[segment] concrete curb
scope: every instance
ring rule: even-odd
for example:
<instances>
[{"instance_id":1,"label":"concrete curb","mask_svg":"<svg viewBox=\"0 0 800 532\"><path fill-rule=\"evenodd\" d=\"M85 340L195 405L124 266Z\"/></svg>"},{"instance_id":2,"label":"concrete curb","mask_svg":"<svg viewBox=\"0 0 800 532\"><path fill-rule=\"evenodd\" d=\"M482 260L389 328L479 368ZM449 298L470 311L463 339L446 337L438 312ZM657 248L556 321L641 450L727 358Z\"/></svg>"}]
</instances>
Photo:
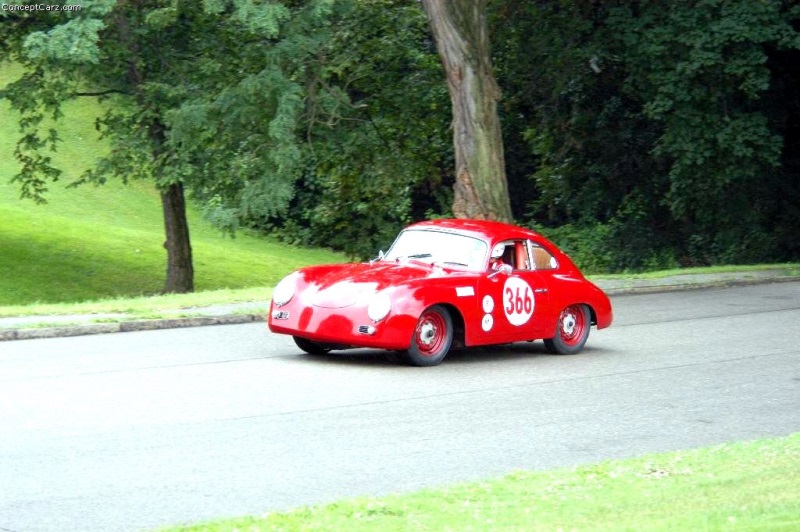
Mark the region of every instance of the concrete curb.
<instances>
[{"instance_id":1,"label":"concrete curb","mask_svg":"<svg viewBox=\"0 0 800 532\"><path fill-rule=\"evenodd\" d=\"M248 315L231 315L208 317L180 318L129 321L114 323L107 323L67 326L62 327L28 328L0 330L0 341L53 338L123 332L129 332L216 325L224 325L248 323L266 320L266 315L256 314Z\"/></svg>"},{"instance_id":2,"label":"concrete curb","mask_svg":"<svg viewBox=\"0 0 800 532\"><path fill-rule=\"evenodd\" d=\"M657 285L659 284L603 289L607 295L612 296L648 294L695 290L714 288L723 288L741 286L747 286L797 281L800 281L800 277L796 276L783 276L765 279L763 278L745 279L731 279L698 283L689 283L666 285Z\"/></svg>"}]
</instances>

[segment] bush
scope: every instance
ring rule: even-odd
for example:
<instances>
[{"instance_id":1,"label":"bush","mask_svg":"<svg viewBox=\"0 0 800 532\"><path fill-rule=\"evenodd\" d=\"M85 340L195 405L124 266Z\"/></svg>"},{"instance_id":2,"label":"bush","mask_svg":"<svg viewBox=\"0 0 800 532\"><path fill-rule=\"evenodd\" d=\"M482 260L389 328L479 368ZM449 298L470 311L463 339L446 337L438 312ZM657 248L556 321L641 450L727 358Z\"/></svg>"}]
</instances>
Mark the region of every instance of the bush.
<instances>
[{"instance_id":1,"label":"bush","mask_svg":"<svg viewBox=\"0 0 800 532\"><path fill-rule=\"evenodd\" d=\"M675 250L657 239L649 228L616 220L606 223L580 224L569 224L555 228L539 228L539 231L567 253L581 270L585 273L639 272L673 268L678 265Z\"/></svg>"}]
</instances>

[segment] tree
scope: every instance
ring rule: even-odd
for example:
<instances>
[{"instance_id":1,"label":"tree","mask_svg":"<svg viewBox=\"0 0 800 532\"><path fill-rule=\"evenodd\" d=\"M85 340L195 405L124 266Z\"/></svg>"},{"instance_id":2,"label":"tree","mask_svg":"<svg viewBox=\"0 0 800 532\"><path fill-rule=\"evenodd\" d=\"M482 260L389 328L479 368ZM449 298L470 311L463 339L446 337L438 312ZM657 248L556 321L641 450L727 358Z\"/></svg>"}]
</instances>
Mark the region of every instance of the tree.
<instances>
[{"instance_id":1,"label":"tree","mask_svg":"<svg viewBox=\"0 0 800 532\"><path fill-rule=\"evenodd\" d=\"M184 11L168 2L145 2L113 3L87 0L77 12L58 12L40 10L7 12L5 17L13 19L3 27L11 58L27 67L24 76L8 88L7 97L22 116L20 124L23 134L15 152L22 171L13 179L20 183L22 195L43 203L47 180L58 180L60 172L43 152L45 146L55 151L59 140L56 128L51 129L44 139L41 125L46 113L57 122L64 102L81 97L114 97L113 104L97 122L97 127L110 142L112 151L80 179L101 183L113 175L122 179L148 178L154 180L161 196L168 258L164 292L188 292L194 289L193 263L181 172L172 164L173 156L169 149L164 114L179 94L182 69L194 43L187 36L188 31L203 26L210 30L208 17L200 10Z\"/></svg>"},{"instance_id":2,"label":"tree","mask_svg":"<svg viewBox=\"0 0 800 532\"><path fill-rule=\"evenodd\" d=\"M451 199L441 185L451 185L452 142L446 131L449 113L439 58L432 48L426 18L419 6L404 0L339 0L325 5L321 2L298 3L282 26L280 35L267 47L260 39L247 39L240 28L228 37L238 42L237 54L214 59L215 76L197 76L191 83L202 90L168 115L172 141L196 172L191 193L209 207L207 213L217 223L230 228L244 226L275 234L294 244L316 245L342 250L354 258L367 258L386 245L408 221L448 210Z\"/></svg>"},{"instance_id":3,"label":"tree","mask_svg":"<svg viewBox=\"0 0 800 532\"><path fill-rule=\"evenodd\" d=\"M49 181L59 179L60 171L52 166L47 149L55 150L59 141L56 129L42 131L45 114L58 121L63 103L78 97L112 98L104 115L97 120L97 129L110 141L111 151L79 181L101 183L111 177L152 179L161 193L168 259L164 292L188 292L194 289L194 273L184 191L188 187L201 197L213 196L231 180L229 163L234 163L234 177L246 185L240 199L256 212L259 204L287 203L292 187L250 178L265 168L256 155L246 149L239 159L236 151L212 159L193 157L195 144L175 136L175 123L197 118L193 105L210 85L228 106L238 91L252 96L255 79L267 83L284 79L273 63L254 68L253 50L273 48L282 23L290 18L290 8L281 3L250 4L223 0L204 2L202 6L190 1L142 0L119 2L85 0L77 11L51 11L31 5L31 10L3 10L2 45L12 58L27 67L25 75L9 87L6 95L21 115L22 136L15 153L23 169L14 179L19 182L23 196L42 202ZM282 129L294 130L285 120L298 98L291 89L280 96L278 110L263 125L281 139ZM297 162L290 142L286 151L272 150L263 160L290 168ZM225 157L225 169L208 180L208 169ZM226 77L238 64L257 69ZM238 117L245 116L250 108L235 101L234 108ZM241 140L246 145L257 145L260 139L254 135ZM205 133L206 148L219 142ZM327 2L311 2L316 9ZM245 117L251 122L258 114Z\"/></svg>"},{"instance_id":4,"label":"tree","mask_svg":"<svg viewBox=\"0 0 800 532\"><path fill-rule=\"evenodd\" d=\"M527 204L528 222L551 233L582 265L597 270L647 269L697 264L784 260L797 258L796 228L798 224L797 69L788 66L797 63L800 41L797 24L800 10L794 1L728 3L719 0L685 3L657 3L644 1L584 2L537 0L494 4L490 12L497 78L504 89L502 112L508 176L514 201ZM521 187L526 178L533 187Z\"/></svg>"},{"instance_id":5,"label":"tree","mask_svg":"<svg viewBox=\"0 0 800 532\"><path fill-rule=\"evenodd\" d=\"M775 87L786 81L775 79L775 69L770 70L770 58L800 49L800 8L793 2L730 2L710 0L693 4L662 4L635 2L610 10L608 20L628 73L624 91L637 96L643 104L642 114L662 131L653 148L653 156L667 164L668 187L663 201L669 208L675 226L689 245L684 247L688 260L695 263L759 261L780 253L774 233L775 221L781 214L776 206L783 202L781 190L791 190L790 182L780 183L784 139L780 132L784 118L791 113L785 97L773 102L765 96L781 94Z\"/></svg>"},{"instance_id":6,"label":"tree","mask_svg":"<svg viewBox=\"0 0 800 532\"><path fill-rule=\"evenodd\" d=\"M486 9L488 0L423 0L422 4L427 14L445 72L452 105L456 176L453 212L457 217L511 221L512 217L505 167L501 129L497 109L500 92L492 71Z\"/></svg>"},{"instance_id":7,"label":"tree","mask_svg":"<svg viewBox=\"0 0 800 532\"><path fill-rule=\"evenodd\" d=\"M643 263L663 265L654 249L664 247L670 228L669 211L659 202L665 191L665 170L649 154L660 130L641 114L641 102L620 89L628 74L609 42L609 32L605 29L608 9L605 3L543 0L496 5L490 12L497 77L504 89L502 115L508 175L515 211L525 210L527 223L549 233L588 269L605 270L640 268Z\"/></svg>"},{"instance_id":8,"label":"tree","mask_svg":"<svg viewBox=\"0 0 800 532\"><path fill-rule=\"evenodd\" d=\"M330 19L329 34L305 61L306 109L302 116L303 144L307 165L298 182L297 193L286 216L274 220L283 235L297 241L341 249L354 257L371 257L378 248L387 246L402 227L410 222L449 211L452 200L452 141L447 130L450 114L447 90L441 79L441 63L431 41L426 17L418 5L402 0L360 0L337 2L342 9Z\"/></svg>"}]
</instances>

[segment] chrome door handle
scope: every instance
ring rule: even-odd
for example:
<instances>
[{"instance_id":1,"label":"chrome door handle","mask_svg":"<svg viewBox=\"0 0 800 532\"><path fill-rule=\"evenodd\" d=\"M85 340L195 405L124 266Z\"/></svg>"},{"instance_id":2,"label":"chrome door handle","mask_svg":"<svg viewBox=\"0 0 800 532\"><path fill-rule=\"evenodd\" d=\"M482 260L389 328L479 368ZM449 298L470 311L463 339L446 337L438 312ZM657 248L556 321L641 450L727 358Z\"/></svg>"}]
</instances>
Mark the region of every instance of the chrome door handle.
<instances>
[{"instance_id":1,"label":"chrome door handle","mask_svg":"<svg viewBox=\"0 0 800 532\"><path fill-rule=\"evenodd\" d=\"M549 291L545 288L541 288L537 289L534 289L534 293L546 293Z\"/></svg>"}]
</instances>

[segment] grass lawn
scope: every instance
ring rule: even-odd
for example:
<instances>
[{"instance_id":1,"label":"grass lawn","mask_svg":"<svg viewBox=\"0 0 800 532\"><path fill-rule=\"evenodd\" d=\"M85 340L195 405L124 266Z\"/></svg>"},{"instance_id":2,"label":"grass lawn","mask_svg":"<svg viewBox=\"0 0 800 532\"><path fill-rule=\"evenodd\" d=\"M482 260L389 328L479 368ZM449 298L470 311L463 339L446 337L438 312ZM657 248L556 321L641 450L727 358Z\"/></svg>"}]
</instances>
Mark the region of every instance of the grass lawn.
<instances>
[{"instance_id":1,"label":"grass lawn","mask_svg":"<svg viewBox=\"0 0 800 532\"><path fill-rule=\"evenodd\" d=\"M378 498L360 498L282 512L166 529L170 532L207 531L312 531L316 530L379 531L434 531L625 530L673 530L677 531L760 530L783 531L800 530L800 432L785 438L729 444L703 449L667 453L546 472L516 472L501 478Z\"/></svg>"},{"instance_id":2,"label":"grass lawn","mask_svg":"<svg viewBox=\"0 0 800 532\"><path fill-rule=\"evenodd\" d=\"M99 188L53 191L47 205L39 206L14 198L13 186L0 182L0 293L0 306L83 301L158 293L165 277L166 257L158 194L142 181L127 187L118 183L110 183ZM234 239L221 234L201 219L197 213L190 212L196 290L200 291L272 286L286 273L303 265L321 262L341 262L345 257L331 252L290 247L272 240L241 234ZM116 201L124 207L115 210L100 204ZM73 211L85 209L82 215Z\"/></svg>"},{"instance_id":3,"label":"grass lawn","mask_svg":"<svg viewBox=\"0 0 800 532\"><path fill-rule=\"evenodd\" d=\"M66 188L108 148L98 138L92 123L100 110L95 100L86 99L67 106L59 131L64 141L54 156L57 166L65 171L60 181L50 185L45 206L19 199L19 186L9 182L19 169L13 153L18 134L15 115L4 101L0 100L0 273L0 306L16 306L43 303L73 302L157 293L162 288L166 271L163 222L159 194L148 181L133 181L127 185L113 179L103 186L86 185L71 189ZM191 208L189 214L195 269L195 286L198 291L272 286L286 273L306 264L344 261L344 256L332 252L290 247L272 240L241 233L234 239L220 233ZM20 73L12 65L0 63L0 87Z\"/></svg>"}]
</instances>

